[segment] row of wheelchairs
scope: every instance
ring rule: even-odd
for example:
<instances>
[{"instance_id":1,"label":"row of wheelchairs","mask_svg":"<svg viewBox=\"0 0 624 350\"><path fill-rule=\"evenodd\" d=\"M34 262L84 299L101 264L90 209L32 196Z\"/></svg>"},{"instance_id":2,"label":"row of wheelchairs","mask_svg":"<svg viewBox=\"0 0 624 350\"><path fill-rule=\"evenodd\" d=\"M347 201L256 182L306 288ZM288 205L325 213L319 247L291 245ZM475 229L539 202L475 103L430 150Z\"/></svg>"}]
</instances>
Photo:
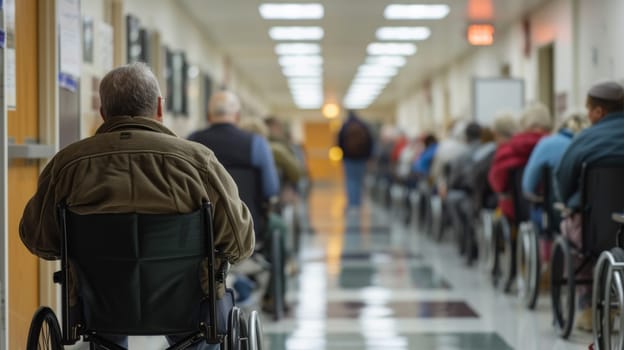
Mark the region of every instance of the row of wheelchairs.
<instances>
[{"instance_id":1,"label":"row of wheelchairs","mask_svg":"<svg viewBox=\"0 0 624 350\"><path fill-rule=\"evenodd\" d=\"M525 306L531 310L535 308L540 294L540 278L550 263L550 296L554 327L560 337L568 338L574 325L576 306L576 286L592 286L592 309L594 349L624 349L624 187L620 184L624 176L624 159L611 159L590 165L584 164L580 181L582 229L582 248L578 246L560 234L559 224L562 216L569 215L569 210L556 200L552 174L549 168L543 168L540 198L527 199L520 191L523 168L513 169L510 175L514 185L510 195L514 204L515 223L511 223L503 216L497 216L492 208L484 208L481 197L476 199L478 203L470 229L455 235L458 246L469 264L477 256L470 253L473 246L477 249L479 262L485 266L495 287L500 288L506 293L517 292ZM442 240L450 225L444 201L425 185L411 190L387 180L381 179L371 189L371 195L375 201L390 208L416 227L436 240ZM553 243L549 261L542 261L539 249L541 240L548 240ZM530 218L535 209L540 209L542 214L539 220Z\"/></svg>"},{"instance_id":2,"label":"row of wheelchairs","mask_svg":"<svg viewBox=\"0 0 624 350\"><path fill-rule=\"evenodd\" d=\"M82 339L92 349L126 350L111 339L110 335L139 336L167 335L170 345L167 350L180 350L211 345L226 350L257 350L263 348L262 327L258 313L252 310L247 318L234 303L233 293L229 290L223 291L229 264L222 259L214 246L211 204L205 202L200 209L190 214L164 215L130 213L126 214L101 214L81 215L60 204L57 212L61 225L61 269L54 274L54 282L61 285L61 323L50 307L40 307L31 321L26 350L44 349L59 350ZM207 286L201 284L200 279L207 279Z\"/></svg>"}]
</instances>

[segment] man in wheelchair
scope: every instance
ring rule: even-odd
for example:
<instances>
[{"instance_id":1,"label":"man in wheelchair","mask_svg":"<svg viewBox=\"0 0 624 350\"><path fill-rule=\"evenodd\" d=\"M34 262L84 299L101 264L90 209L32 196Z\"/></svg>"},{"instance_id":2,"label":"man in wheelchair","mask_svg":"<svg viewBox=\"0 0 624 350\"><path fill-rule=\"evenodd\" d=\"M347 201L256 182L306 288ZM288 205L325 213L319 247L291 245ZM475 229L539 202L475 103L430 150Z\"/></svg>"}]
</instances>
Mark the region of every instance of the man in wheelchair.
<instances>
[{"instance_id":1,"label":"man in wheelchair","mask_svg":"<svg viewBox=\"0 0 624 350\"><path fill-rule=\"evenodd\" d=\"M25 208L20 225L20 238L32 253L46 260L59 260L65 239L65 218L57 214L57 207L62 203L70 213L69 218L104 214L106 218L124 218L134 215L139 217L139 221L148 216L182 216L199 211L205 203L211 203L211 209L206 210L211 220L212 237L200 237L195 245L204 240L214 242L214 249L206 255L218 251L213 270L218 270L224 265L236 263L252 255L255 243L253 221L248 209L239 198L237 187L229 174L217 160L212 151L202 145L179 138L162 124L164 103L157 80L148 67L143 64L132 64L114 69L103 78L100 85L101 115L104 122L93 136L68 146L59 152L47 165L40 176L37 191ZM117 255L129 248L123 242L130 241L117 232L105 231L100 226L71 237L84 237L85 245L102 242L101 251L94 250L99 259L101 254ZM220 281L208 281L211 274L205 256L201 255L195 270L199 294L216 296L216 309L223 310L222 304L226 302L224 284ZM68 301L73 311L81 309L83 317L91 312L79 285L87 277L95 286L99 276L81 276L69 262L68 289ZM179 282L182 276L173 274L166 264L155 289L164 290ZM157 248L173 250L184 244L190 229L180 226L178 239L173 239L169 247ZM127 334L137 334L130 333L98 335L117 345L127 347ZM160 237L148 234L139 238L150 237L155 241L139 242L135 249L147 249L157 244ZM112 263L102 269L104 277L107 270L120 269L111 275L127 273ZM212 349L219 346L202 342L196 349ZM184 334L168 337L170 344L183 338ZM186 300L168 300L168 305L184 304ZM107 291L115 288L132 290L129 286L108 286ZM138 294L153 301L158 296Z\"/></svg>"},{"instance_id":2,"label":"man in wheelchair","mask_svg":"<svg viewBox=\"0 0 624 350\"><path fill-rule=\"evenodd\" d=\"M624 87L615 82L604 82L594 85L588 92L586 106L592 126L586 129L576 136L564 153L556 170L557 189L568 214L563 219L561 225L561 233L580 250L583 250L583 226L581 202L581 185L580 181L583 165L590 166L603 162L611 163L611 158L620 163L624 156ZM591 305L591 289L588 285L579 290L578 306L581 311L577 323L577 327L588 331L592 330ZM589 269L585 274L590 274Z\"/></svg>"}]
</instances>

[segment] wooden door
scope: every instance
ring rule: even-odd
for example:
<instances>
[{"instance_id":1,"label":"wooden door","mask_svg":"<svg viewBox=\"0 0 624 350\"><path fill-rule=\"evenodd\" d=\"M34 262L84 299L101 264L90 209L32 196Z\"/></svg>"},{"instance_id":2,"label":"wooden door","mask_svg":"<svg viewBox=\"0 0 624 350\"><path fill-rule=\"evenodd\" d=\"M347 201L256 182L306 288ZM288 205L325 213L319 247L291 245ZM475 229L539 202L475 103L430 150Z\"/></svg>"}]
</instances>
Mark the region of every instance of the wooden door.
<instances>
[{"instance_id":1,"label":"wooden door","mask_svg":"<svg viewBox=\"0 0 624 350\"><path fill-rule=\"evenodd\" d=\"M337 141L337 133L340 127L341 122L338 120L331 120L333 121L305 122L304 127L305 138L304 145L308 161L308 165L311 177L313 181L327 181L332 182L339 181L342 177L342 169L340 161L332 161L329 156L330 149L336 145Z\"/></svg>"},{"instance_id":2,"label":"wooden door","mask_svg":"<svg viewBox=\"0 0 624 350\"><path fill-rule=\"evenodd\" d=\"M19 237L18 230L19 222L26 202L35 192L39 170L37 161L9 160L8 179L8 300L7 304L9 316L8 325L9 349L24 349L29 325L33 314L39 304L39 269L38 260L24 246ZM16 100L15 108L8 111L8 136L14 138L16 143L22 143L28 138L37 140L39 133L38 112L38 55L37 0L15 0Z\"/></svg>"}]
</instances>

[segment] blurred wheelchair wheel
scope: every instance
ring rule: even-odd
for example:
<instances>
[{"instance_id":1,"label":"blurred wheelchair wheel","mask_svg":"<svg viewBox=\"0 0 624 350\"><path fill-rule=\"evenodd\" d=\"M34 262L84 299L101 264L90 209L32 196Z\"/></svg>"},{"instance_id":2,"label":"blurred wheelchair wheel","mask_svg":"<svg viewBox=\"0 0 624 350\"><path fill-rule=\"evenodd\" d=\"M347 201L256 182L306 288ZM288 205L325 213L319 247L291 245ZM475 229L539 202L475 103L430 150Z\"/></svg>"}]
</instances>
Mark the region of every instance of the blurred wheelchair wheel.
<instances>
[{"instance_id":1,"label":"blurred wheelchair wheel","mask_svg":"<svg viewBox=\"0 0 624 350\"><path fill-rule=\"evenodd\" d=\"M57 318L53 311L48 307L40 307L33 316L30 327L27 341L26 350L62 350L63 348L61 329Z\"/></svg>"},{"instance_id":2,"label":"blurred wheelchair wheel","mask_svg":"<svg viewBox=\"0 0 624 350\"><path fill-rule=\"evenodd\" d=\"M263 350L263 332L261 324L258 313L254 309L251 313L248 320L247 332L248 332L247 336L248 340L248 350Z\"/></svg>"}]
</instances>

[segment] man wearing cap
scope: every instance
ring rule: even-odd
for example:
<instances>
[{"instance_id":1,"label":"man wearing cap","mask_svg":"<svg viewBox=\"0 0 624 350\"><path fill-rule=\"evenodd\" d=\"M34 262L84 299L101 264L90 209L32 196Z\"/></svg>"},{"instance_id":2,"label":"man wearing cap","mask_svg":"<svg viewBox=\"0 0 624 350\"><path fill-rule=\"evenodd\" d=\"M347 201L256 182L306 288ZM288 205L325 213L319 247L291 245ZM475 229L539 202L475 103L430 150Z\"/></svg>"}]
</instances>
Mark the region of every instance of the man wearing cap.
<instances>
[{"instance_id":1,"label":"man wearing cap","mask_svg":"<svg viewBox=\"0 0 624 350\"><path fill-rule=\"evenodd\" d=\"M580 180L583 163L592 164L605 158L624 157L624 88L616 82L604 82L595 85L589 90L586 103L589 118L592 126L579 134L572 142L564 154L559 165L556 170L556 176L560 198L573 213L564 219L561 224L562 234L580 248L582 244L582 224L580 210ZM588 331L592 331L591 298L591 287L579 288L579 316L576 323L578 328Z\"/></svg>"}]
</instances>

